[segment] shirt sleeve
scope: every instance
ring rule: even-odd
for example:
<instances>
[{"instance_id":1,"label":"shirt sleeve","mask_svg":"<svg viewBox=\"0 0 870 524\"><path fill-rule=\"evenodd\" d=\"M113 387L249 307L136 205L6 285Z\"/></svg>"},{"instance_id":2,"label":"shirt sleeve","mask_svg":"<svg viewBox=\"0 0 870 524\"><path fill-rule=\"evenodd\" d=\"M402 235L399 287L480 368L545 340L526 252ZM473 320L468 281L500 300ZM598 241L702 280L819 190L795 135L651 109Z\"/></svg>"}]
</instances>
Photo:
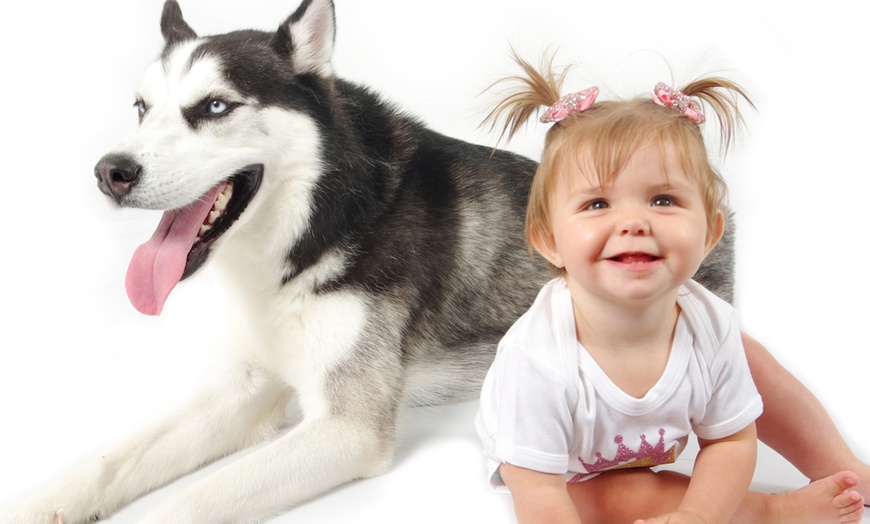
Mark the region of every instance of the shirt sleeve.
<instances>
[{"instance_id":1,"label":"shirt sleeve","mask_svg":"<svg viewBox=\"0 0 870 524\"><path fill-rule=\"evenodd\" d=\"M549 474L563 474L568 471L569 447L573 437L573 412L571 408L572 396L568 376L556 348L538 347L534 349L504 341L484 382L481 395L481 404L476 423L477 429L484 446L491 483L498 485L497 467L504 463Z\"/></svg>"},{"instance_id":2,"label":"shirt sleeve","mask_svg":"<svg viewBox=\"0 0 870 524\"><path fill-rule=\"evenodd\" d=\"M719 329L720 336L716 337L718 344L708 363L710 372L710 396L705 414L702 420L696 422L693 429L700 438L711 440L719 439L735 434L755 421L761 414L763 410L762 400L756 388L750 372L740 334L739 324L736 313L730 306L728 313L719 317L724 320Z\"/></svg>"}]
</instances>

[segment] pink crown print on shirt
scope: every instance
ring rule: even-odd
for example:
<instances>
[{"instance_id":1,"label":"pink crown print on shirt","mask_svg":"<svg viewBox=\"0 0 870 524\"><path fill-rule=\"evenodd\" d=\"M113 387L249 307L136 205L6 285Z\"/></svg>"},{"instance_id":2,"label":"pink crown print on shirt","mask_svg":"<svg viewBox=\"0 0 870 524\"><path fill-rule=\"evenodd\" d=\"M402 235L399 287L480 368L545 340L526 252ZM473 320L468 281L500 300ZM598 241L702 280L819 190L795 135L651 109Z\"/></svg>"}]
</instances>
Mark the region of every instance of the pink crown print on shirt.
<instances>
[{"instance_id":1,"label":"pink crown print on shirt","mask_svg":"<svg viewBox=\"0 0 870 524\"><path fill-rule=\"evenodd\" d=\"M605 459L600 452L596 453L597 459L594 464L587 464L582 458L578 458L585 469L587 473L577 473L570 482L578 482L591 475L611 470L650 467L673 463L676 459L674 446L665 451L664 437L665 429L659 429L660 439L655 447L648 443L644 434L640 435L641 443L639 449L634 451L623 444L623 435L617 435L614 440L617 444L617 452L612 460Z\"/></svg>"}]
</instances>

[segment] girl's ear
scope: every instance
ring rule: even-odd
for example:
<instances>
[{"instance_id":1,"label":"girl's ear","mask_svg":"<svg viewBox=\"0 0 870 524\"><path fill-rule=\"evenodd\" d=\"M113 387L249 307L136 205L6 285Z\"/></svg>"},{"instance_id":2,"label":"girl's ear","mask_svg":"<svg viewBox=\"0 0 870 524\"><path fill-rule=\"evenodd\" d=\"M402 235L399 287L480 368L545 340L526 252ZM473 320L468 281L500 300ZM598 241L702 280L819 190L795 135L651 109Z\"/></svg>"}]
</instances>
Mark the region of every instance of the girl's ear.
<instances>
[{"instance_id":1,"label":"girl's ear","mask_svg":"<svg viewBox=\"0 0 870 524\"><path fill-rule=\"evenodd\" d=\"M708 255L720 240L724 232L725 224L725 217L723 212L720 209L716 214L715 220L716 220L715 228L712 233L708 233L706 243L706 247L705 256Z\"/></svg>"},{"instance_id":2,"label":"girl's ear","mask_svg":"<svg viewBox=\"0 0 870 524\"><path fill-rule=\"evenodd\" d=\"M559 255L555 245L555 240L550 230L544 231L539 227L533 227L530 231L529 239L536 251L553 265L558 268L564 268L564 264Z\"/></svg>"}]
</instances>

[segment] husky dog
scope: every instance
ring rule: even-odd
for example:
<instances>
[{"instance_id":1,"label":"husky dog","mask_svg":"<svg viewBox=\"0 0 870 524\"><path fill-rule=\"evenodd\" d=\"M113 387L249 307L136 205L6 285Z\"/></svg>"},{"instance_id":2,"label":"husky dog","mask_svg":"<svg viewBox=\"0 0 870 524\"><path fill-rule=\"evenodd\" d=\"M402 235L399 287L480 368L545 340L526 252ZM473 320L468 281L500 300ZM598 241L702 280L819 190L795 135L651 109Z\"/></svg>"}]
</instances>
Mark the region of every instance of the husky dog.
<instances>
[{"instance_id":1,"label":"husky dog","mask_svg":"<svg viewBox=\"0 0 870 524\"><path fill-rule=\"evenodd\" d=\"M273 33L247 30L200 38L186 23L175 0L167 0L160 23L166 47L146 73L137 99L140 128L96 164L98 188L122 207L166 210L155 234L134 254L125 283L133 305L145 314L159 314L173 286L209 262L219 271L236 307L231 317L234 352L213 369L194 398L179 410L0 517L0 524L76 524L104 519L128 502L217 458L274 437L285 424L285 405L296 396L304 419L265 446L177 494L148 514L142 522L167 524L261 522L344 482L383 474L390 465L396 441L397 419L405 407L474 398L501 336L528 307L546 277L544 268L530 257L523 240L524 203L536 163L516 155L466 143L437 134L383 102L370 91L334 77L330 63L336 29L332 0L307 0ZM706 270L720 294L730 294L731 256L726 247Z\"/></svg>"}]
</instances>

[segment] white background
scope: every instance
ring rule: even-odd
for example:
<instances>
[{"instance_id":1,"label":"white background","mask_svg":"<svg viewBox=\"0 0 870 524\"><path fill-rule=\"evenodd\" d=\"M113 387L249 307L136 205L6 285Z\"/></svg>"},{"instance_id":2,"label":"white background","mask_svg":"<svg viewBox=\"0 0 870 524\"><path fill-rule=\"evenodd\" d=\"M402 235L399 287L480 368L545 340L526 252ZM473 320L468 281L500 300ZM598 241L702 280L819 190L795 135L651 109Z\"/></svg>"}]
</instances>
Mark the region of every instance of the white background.
<instances>
[{"instance_id":1,"label":"white background","mask_svg":"<svg viewBox=\"0 0 870 524\"><path fill-rule=\"evenodd\" d=\"M865 17L854 2L693 2L537 0L441 0L432 3L401 0L337 0L338 35L334 64L338 75L372 86L441 132L491 146L496 138L477 127L492 98L481 91L497 78L515 72L508 59L511 44L533 62L548 50L558 50L556 62L578 64L569 87L601 86L602 98L647 93L658 80L681 84L701 74L722 73L743 84L754 97L759 112L746 111L747 130L722 169L729 181L738 221L737 303L745 330L760 340L822 399L848 440L865 460L870 460L870 418L867 413L870 344L866 336L869 291L867 201L868 197L867 56L870 46ZM191 389L205 360L209 340L223 335L210 316L214 279L209 270L178 287L159 319L136 313L124 295L123 276L133 249L150 236L160 213L116 209L97 191L91 168L137 122L132 100L143 69L162 49L158 27L161 0L20 1L0 19L3 210L0 301L0 506L30 491L171 407ZM483 484L480 451L472 426L473 404L413 412L405 425L394 470L384 477L342 487L281 518L277 522L511 521L509 499L489 493ZM296 0L183 0L186 19L201 35L245 27L272 29L296 8ZM110 522L130 523L191 478L132 505ZM759 468L759 478L794 487L804 480L772 460ZM508 146L536 159L545 128L534 125Z\"/></svg>"}]
</instances>

